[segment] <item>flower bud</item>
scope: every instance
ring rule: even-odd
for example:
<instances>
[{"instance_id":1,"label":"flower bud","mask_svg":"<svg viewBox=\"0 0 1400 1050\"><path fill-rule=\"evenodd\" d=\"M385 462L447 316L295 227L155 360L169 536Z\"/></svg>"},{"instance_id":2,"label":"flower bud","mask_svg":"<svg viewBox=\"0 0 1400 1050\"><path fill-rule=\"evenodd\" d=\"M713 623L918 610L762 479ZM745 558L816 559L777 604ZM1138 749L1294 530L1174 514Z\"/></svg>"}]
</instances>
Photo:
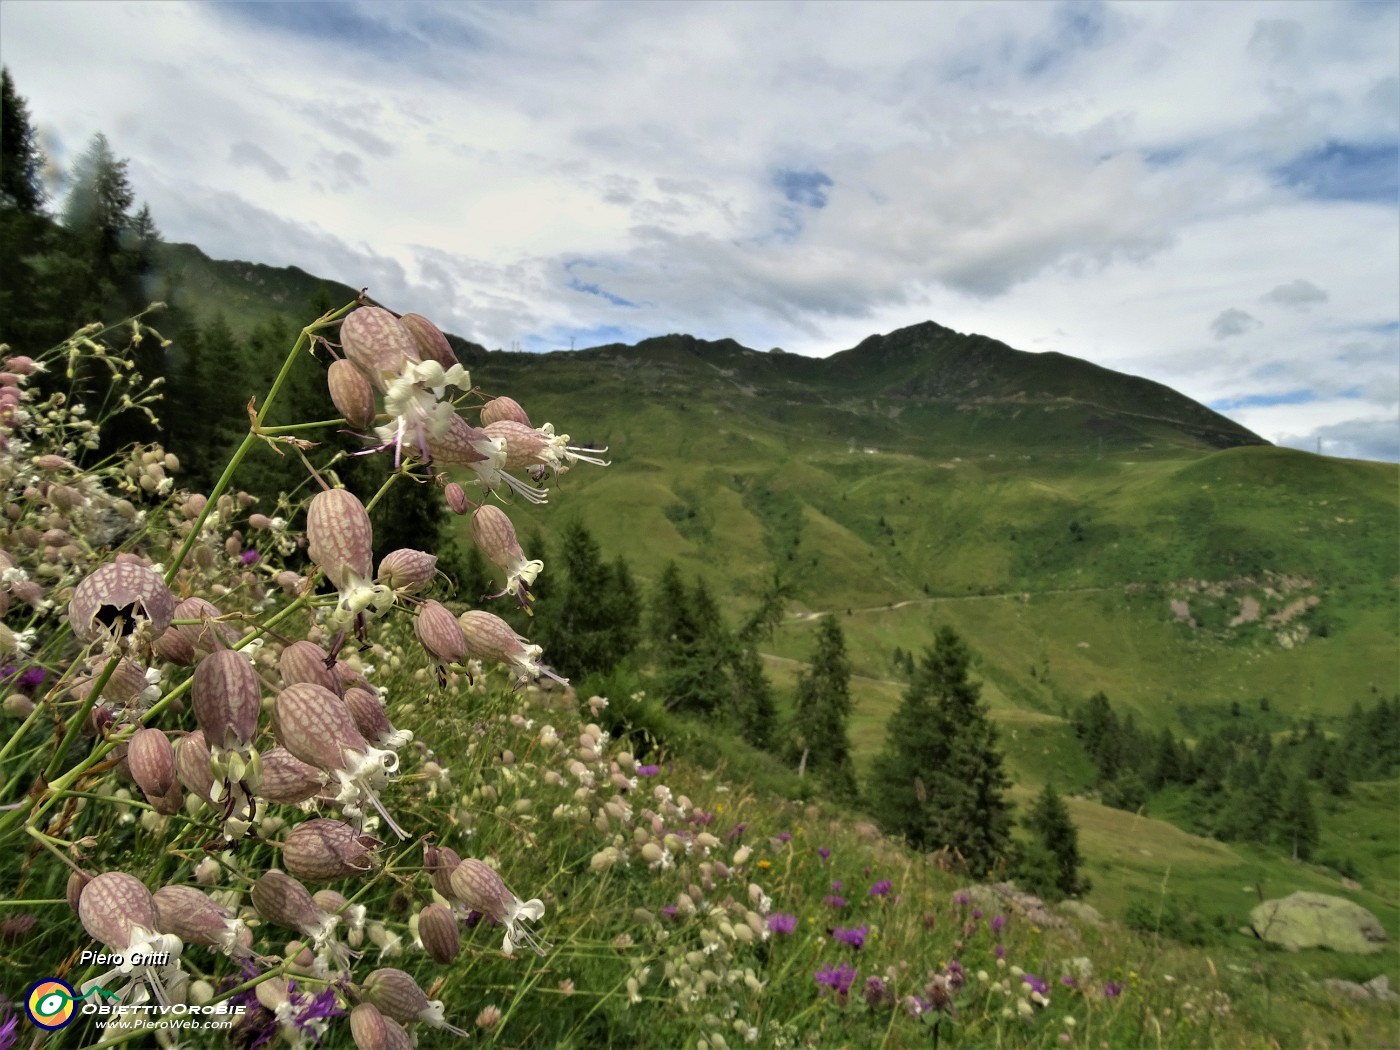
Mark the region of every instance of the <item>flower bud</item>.
<instances>
[{"instance_id":1,"label":"flower bud","mask_svg":"<svg viewBox=\"0 0 1400 1050\"><path fill-rule=\"evenodd\" d=\"M327 382L331 398L336 408L351 427L363 430L372 424L376 416L374 391L364 373L348 360L336 360L330 366L327 373Z\"/></svg>"},{"instance_id":2,"label":"flower bud","mask_svg":"<svg viewBox=\"0 0 1400 1050\"><path fill-rule=\"evenodd\" d=\"M357 728L365 739L376 747L392 750L397 749L413 739L412 731L396 729L390 722L377 696L364 689L356 687L346 690L344 700L351 713Z\"/></svg>"},{"instance_id":3,"label":"flower bud","mask_svg":"<svg viewBox=\"0 0 1400 1050\"><path fill-rule=\"evenodd\" d=\"M276 724L278 736L282 744L293 756L322 770L333 771L345 768L347 751L367 753L370 746L357 729L349 710L340 698L323 687L306 682L288 687L279 694L276 701Z\"/></svg>"},{"instance_id":4,"label":"flower bud","mask_svg":"<svg viewBox=\"0 0 1400 1050\"><path fill-rule=\"evenodd\" d=\"M189 638L176 627L172 626L168 628L154 640L153 649L157 656L163 661L185 667L193 665L196 659L196 652Z\"/></svg>"},{"instance_id":5,"label":"flower bud","mask_svg":"<svg viewBox=\"0 0 1400 1050\"><path fill-rule=\"evenodd\" d=\"M254 883L251 893L253 906L261 917L267 922L302 933L323 928L328 917L314 903L310 894L302 883L277 869L272 869L265 873Z\"/></svg>"},{"instance_id":6,"label":"flower bud","mask_svg":"<svg viewBox=\"0 0 1400 1050\"><path fill-rule=\"evenodd\" d=\"M468 907L499 920L506 915L515 899L497 872L486 864L474 858L465 858L453 870L451 879L454 896Z\"/></svg>"},{"instance_id":7,"label":"flower bud","mask_svg":"<svg viewBox=\"0 0 1400 1050\"><path fill-rule=\"evenodd\" d=\"M460 933L456 919L450 909L440 904L434 903L425 907L420 913L418 919L418 935L428 955L437 963L447 965L454 961L460 951Z\"/></svg>"},{"instance_id":8,"label":"flower bud","mask_svg":"<svg viewBox=\"0 0 1400 1050\"><path fill-rule=\"evenodd\" d=\"M195 731L180 738L173 747L175 752L177 775L182 785L190 792L202 800L210 800L213 786L212 758L202 731Z\"/></svg>"},{"instance_id":9,"label":"flower bud","mask_svg":"<svg viewBox=\"0 0 1400 1050\"><path fill-rule=\"evenodd\" d=\"M453 870L462 862L460 856L450 848L427 845L424 848L424 867L428 871L431 884L436 892L446 899L453 901L458 900L451 878Z\"/></svg>"},{"instance_id":10,"label":"flower bud","mask_svg":"<svg viewBox=\"0 0 1400 1050\"><path fill-rule=\"evenodd\" d=\"M437 556L418 550L403 548L389 553L381 560L376 580L397 592L416 593L431 584L436 568Z\"/></svg>"},{"instance_id":11,"label":"flower bud","mask_svg":"<svg viewBox=\"0 0 1400 1050\"><path fill-rule=\"evenodd\" d=\"M358 1050L413 1050L414 1043L404 1028L397 1022L384 1016L379 1009L368 1001L356 1006L350 1013L350 1024L352 1037Z\"/></svg>"},{"instance_id":12,"label":"flower bud","mask_svg":"<svg viewBox=\"0 0 1400 1050\"><path fill-rule=\"evenodd\" d=\"M230 625L216 621L222 614L216 606L202 597L195 596L185 599L176 605L174 615L176 619L202 621L198 624L180 625L176 629L188 639L198 653L206 654L221 648L221 644L232 644L237 638L237 633Z\"/></svg>"},{"instance_id":13,"label":"flower bud","mask_svg":"<svg viewBox=\"0 0 1400 1050\"><path fill-rule=\"evenodd\" d=\"M343 690L337 677L328 664L329 654L321 647L310 641L302 640L285 647L279 658L279 670L284 686L306 683L316 684L338 695L342 694Z\"/></svg>"},{"instance_id":14,"label":"flower bud","mask_svg":"<svg viewBox=\"0 0 1400 1050\"><path fill-rule=\"evenodd\" d=\"M363 835L347 823L323 818L316 818L298 825L287 837L283 850L283 861L292 876L311 882L325 882L363 873L372 868L376 849L382 843L368 835Z\"/></svg>"},{"instance_id":15,"label":"flower bud","mask_svg":"<svg viewBox=\"0 0 1400 1050\"><path fill-rule=\"evenodd\" d=\"M471 504L466 495L464 490L460 484L453 482L446 484L444 492L445 498L450 510L455 514L464 515L471 509Z\"/></svg>"},{"instance_id":16,"label":"flower bud","mask_svg":"<svg viewBox=\"0 0 1400 1050\"><path fill-rule=\"evenodd\" d=\"M444 1022L442 1001L429 1001L410 975L400 969L382 968L371 972L362 983L361 992L365 1000L377 1007L386 1017L405 1024L420 1020L431 1027L444 1029L458 1035L467 1034Z\"/></svg>"},{"instance_id":17,"label":"flower bud","mask_svg":"<svg viewBox=\"0 0 1400 1050\"><path fill-rule=\"evenodd\" d=\"M193 676L192 697L195 717L211 749L240 750L247 748L256 734L261 702L261 681L248 659L233 650L222 649L211 653L198 663Z\"/></svg>"},{"instance_id":18,"label":"flower bud","mask_svg":"<svg viewBox=\"0 0 1400 1050\"><path fill-rule=\"evenodd\" d=\"M78 914L87 933L107 947L123 951L130 946L134 926L153 932L159 929L158 912L152 896L143 883L131 875L119 872L107 872L96 877L83 889L79 901Z\"/></svg>"},{"instance_id":19,"label":"flower bud","mask_svg":"<svg viewBox=\"0 0 1400 1050\"><path fill-rule=\"evenodd\" d=\"M162 932L174 934L187 943L197 943L217 948L226 954L237 958L248 954L239 940L244 925L235 919L230 911L196 888L181 886L164 886L152 894L158 913L159 928Z\"/></svg>"},{"instance_id":20,"label":"flower bud","mask_svg":"<svg viewBox=\"0 0 1400 1050\"><path fill-rule=\"evenodd\" d=\"M328 579L342 592L370 579L373 541L372 528L368 514L358 498L345 489L329 489L319 493L311 500L307 516L308 549L311 558L325 573Z\"/></svg>"},{"instance_id":21,"label":"flower bud","mask_svg":"<svg viewBox=\"0 0 1400 1050\"><path fill-rule=\"evenodd\" d=\"M259 794L270 802L293 805L314 797L328 782L326 774L316 767L299 760L283 747L274 747L261 754L262 773Z\"/></svg>"},{"instance_id":22,"label":"flower bud","mask_svg":"<svg viewBox=\"0 0 1400 1050\"><path fill-rule=\"evenodd\" d=\"M75 636L88 644L108 632L123 638L133 630L138 619L150 622L154 637L165 631L175 614L175 599L159 574L142 564L112 561L100 566L78 584L69 607L69 616Z\"/></svg>"},{"instance_id":23,"label":"flower bud","mask_svg":"<svg viewBox=\"0 0 1400 1050\"><path fill-rule=\"evenodd\" d=\"M340 332L342 348L347 359L355 365L378 390L385 392L390 382L401 373L404 363L422 360L410 330L388 311L378 307L365 306L355 310L344 319Z\"/></svg>"},{"instance_id":24,"label":"flower bud","mask_svg":"<svg viewBox=\"0 0 1400 1050\"><path fill-rule=\"evenodd\" d=\"M420 607L414 621L415 633L423 647L438 664L459 663L467 653L467 642L460 622L440 603L430 600Z\"/></svg>"},{"instance_id":25,"label":"flower bud","mask_svg":"<svg viewBox=\"0 0 1400 1050\"><path fill-rule=\"evenodd\" d=\"M446 337L438 327L426 318L416 313L407 313L399 318L400 323L408 330L423 361L435 360L445 369L461 363ZM468 378L459 388L465 389L471 384Z\"/></svg>"},{"instance_id":26,"label":"flower bud","mask_svg":"<svg viewBox=\"0 0 1400 1050\"><path fill-rule=\"evenodd\" d=\"M148 799L153 799L167 794L176 782L175 755L169 740L163 731L152 728L146 728L137 732L128 743L127 760L131 775Z\"/></svg>"},{"instance_id":27,"label":"flower bud","mask_svg":"<svg viewBox=\"0 0 1400 1050\"><path fill-rule=\"evenodd\" d=\"M489 401L481 407L480 421L482 426L501 421L512 421L531 427L531 423L525 411L516 401L509 397L503 396Z\"/></svg>"},{"instance_id":28,"label":"flower bud","mask_svg":"<svg viewBox=\"0 0 1400 1050\"><path fill-rule=\"evenodd\" d=\"M66 895L67 901L75 914L79 912L79 902L84 889L92 881L92 877L74 870L69 875L66 886Z\"/></svg>"}]
</instances>

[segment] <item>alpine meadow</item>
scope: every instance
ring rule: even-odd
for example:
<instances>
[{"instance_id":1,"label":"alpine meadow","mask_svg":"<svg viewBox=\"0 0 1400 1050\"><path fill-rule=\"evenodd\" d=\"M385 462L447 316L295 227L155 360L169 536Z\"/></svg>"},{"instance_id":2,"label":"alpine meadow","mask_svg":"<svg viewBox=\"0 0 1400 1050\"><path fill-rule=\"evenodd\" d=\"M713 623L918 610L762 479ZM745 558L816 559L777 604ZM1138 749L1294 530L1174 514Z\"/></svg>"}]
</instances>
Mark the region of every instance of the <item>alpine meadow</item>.
<instances>
[{"instance_id":1,"label":"alpine meadow","mask_svg":"<svg viewBox=\"0 0 1400 1050\"><path fill-rule=\"evenodd\" d=\"M1400 466L1281 448L1173 388L1059 353L1031 353L927 319L818 358L677 333L545 354L486 349L367 289L165 241L114 142L95 136L49 201L36 125L7 68L0 196L0 696L0 1047L445 1047L462 1041L505 1048L1400 1047Z\"/></svg>"}]
</instances>

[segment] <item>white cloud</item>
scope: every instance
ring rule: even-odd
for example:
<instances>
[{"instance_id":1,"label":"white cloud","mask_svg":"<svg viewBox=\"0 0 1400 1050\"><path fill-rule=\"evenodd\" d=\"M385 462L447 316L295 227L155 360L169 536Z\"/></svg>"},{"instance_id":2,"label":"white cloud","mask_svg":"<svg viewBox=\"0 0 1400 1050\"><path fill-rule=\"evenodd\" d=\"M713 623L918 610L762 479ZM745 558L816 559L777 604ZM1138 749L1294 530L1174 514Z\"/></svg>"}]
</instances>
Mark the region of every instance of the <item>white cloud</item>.
<instances>
[{"instance_id":1,"label":"white cloud","mask_svg":"<svg viewBox=\"0 0 1400 1050\"><path fill-rule=\"evenodd\" d=\"M213 254L297 266L357 286L491 346L546 346L680 330L813 354L845 348L870 333L928 319L1032 349L1054 349L1153 377L1209 403L1304 390L1381 419L1400 385L1394 354L1400 228L1394 206L1337 198L1385 177L1383 145L1394 144L1400 13L1393 5L1264 2L1247 5L860 4L792 5L138 4L4 4L4 59L65 164L98 129L107 132L168 238L193 240ZM1276 404L1259 425L1290 435L1347 422ZM83 77L53 51L54 38L83 60Z\"/></svg>"}]
</instances>

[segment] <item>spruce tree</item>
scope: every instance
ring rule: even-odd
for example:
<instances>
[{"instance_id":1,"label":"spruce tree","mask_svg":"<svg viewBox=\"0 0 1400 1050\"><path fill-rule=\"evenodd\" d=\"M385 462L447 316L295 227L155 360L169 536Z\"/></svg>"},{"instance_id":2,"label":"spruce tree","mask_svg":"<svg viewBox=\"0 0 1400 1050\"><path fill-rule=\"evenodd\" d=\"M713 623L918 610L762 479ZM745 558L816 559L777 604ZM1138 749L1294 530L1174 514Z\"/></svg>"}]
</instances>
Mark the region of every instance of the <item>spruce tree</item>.
<instances>
[{"instance_id":1,"label":"spruce tree","mask_svg":"<svg viewBox=\"0 0 1400 1050\"><path fill-rule=\"evenodd\" d=\"M1316 812L1311 801L1306 780L1301 776L1294 776L1291 781L1278 817L1275 838L1279 845L1288 850L1294 860L1306 861L1311 859L1319 843L1319 830Z\"/></svg>"},{"instance_id":2,"label":"spruce tree","mask_svg":"<svg viewBox=\"0 0 1400 1050\"><path fill-rule=\"evenodd\" d=\"M886 745L874 764L869 796L881 823L892 832L904 835L918 849L950 848L960 856L972 873L981 877L1010 854L1011 808L1004 795L1010 784L1004 772L995 729L980 698L980 687L969 679L970 653L955 631L945 625L921 661L902 702L888 724Z\"/></svg>"},{"instance_id":3,"label":"spruce tree","mask_svg":"<svg viewBox=\"0 0 1400 1050\"><path fill-rule=\"evenodd\" d=\"M1025 855L1033 860L1023 868L1023 875L1030 890L1048 901L1078 896L1087 890L1087 882L1078 875L1082 859L1078 849L1078 834L1067 807L1052 785L1047 783L1023 823L1032 836L1031 847ZM1033 859L1041 855L1049 859L1049 865L1034 863Z\"/></svg>"},{"instance_id":4,"label":"spruce tree","mask_svg":"<svg viewBox=\"0 0 1400 1050\"><path fill-rule=\"evenodd\" d=\"M611 567L602 561L600 547L582 520L575 520L566 525L562 537L557 596L546 607L540 606L538 641L543 645L555 669L572 679L610 671L634 648L637 618L635 587L624 562Z\"/></svg>"},{"instance_id":5,"label":"spruce tree","mask_svg":"<svg viewBox=\"0 0 1400 1050\"><path fill-rule=\"evenodd\" d=\"M856 789L851 760L848 724L853 705L849 689L850 667L845 648L844 635L837 619L829 614L818 621L816 646L809 668L798 676L793 731L793 750L805 769L817 776L838 795L849 798L855 797Z\"/></svg>"},{"instance_id":6,"label":"spruce tree","mask_svg":"<svg viewBox=\"0 0 1400 1050\"><path fill-rule=\"evenodd\" d=\"M13 209L23 213L36 214L42 210L45 200L42 179L44 160L30 117L26 100L18 94L9 70L6 66L0 73L0 90L3 94L0 104L0 208Z\"/></svg>"}]
</instances>

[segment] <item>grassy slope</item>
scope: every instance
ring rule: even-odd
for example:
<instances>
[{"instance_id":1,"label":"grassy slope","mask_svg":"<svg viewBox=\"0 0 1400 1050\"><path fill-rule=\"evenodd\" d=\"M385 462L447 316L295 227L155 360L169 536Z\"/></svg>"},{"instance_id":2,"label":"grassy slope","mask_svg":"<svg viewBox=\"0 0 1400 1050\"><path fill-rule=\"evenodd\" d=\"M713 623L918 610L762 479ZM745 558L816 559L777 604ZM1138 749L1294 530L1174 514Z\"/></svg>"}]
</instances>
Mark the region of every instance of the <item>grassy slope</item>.
<instances>
[{"instance_id":1,"label":"grassy slope","mask_svg":"<svg viewBox=\"0 0 1400 1050\"><path fill-rule=\"evenodd\" d=\"M720 594L742 608L776 565L796 590L795 610L838 611L858 670L853 741L862 768L883 741L883 723L900 696L889 658L894 648L921 650L939 622L951 622L971 643L1022 794L1051 778L1063 788L1086 782L1089 773L1069 743L1061 709L1100 689L1148 725L1187 726L1194 710L1267 696L1280 715L1337 714L1400 681L1395 640L1400 513L1395 466L1341 461L1265 446L1218 449L1218 416L1183 407L1154 383L1126 388L1105 370L1025 355L974 337L972 350L1003 369L959 372L952 334L940 329L914 348L890 337L837 356L835 383L820 383L821 363L672 337L580 355L488 355L469 345L464 352L482 388L517 391L537 421L552 420L578 442L610 446L611 470L579 469L557 482L609 554L625 553L643 584L674 558L687 573L705 573ZM1164 823L1075 802L1099 902L1112 911L1161 887L1233 909L1255 881L1274 887L1328 884L1329 877L1187 835ZM1379 828L1394 830L1395 792L1379 788L1362 803L1325 820L1323 855L1351 844L1386 927L1396 934L1394 854L1376 841ZM272 300L263 294L275 275L251 266L234 275L196 260L185 287L249 328L264 311L319 293L320 283L300 273ZM1262 626L1225 627L1246 594L1275 610L1300 594L1322 599L1302 620L1329 633L1287 650ZM781 687L810 650L811 620L793 619L775 638L769 667ZM1296 576L1307 584L1268 606L1265 571ZM1214 598L1188 592L1181 580L1253 580ZM1169 600L1186 598L1205 627L1195 630L1172 617ZM517 505L511 511L524 535L539 513ZM1072 371L1077 388L1056 387Z\"/></svg>"}]
</instances>

